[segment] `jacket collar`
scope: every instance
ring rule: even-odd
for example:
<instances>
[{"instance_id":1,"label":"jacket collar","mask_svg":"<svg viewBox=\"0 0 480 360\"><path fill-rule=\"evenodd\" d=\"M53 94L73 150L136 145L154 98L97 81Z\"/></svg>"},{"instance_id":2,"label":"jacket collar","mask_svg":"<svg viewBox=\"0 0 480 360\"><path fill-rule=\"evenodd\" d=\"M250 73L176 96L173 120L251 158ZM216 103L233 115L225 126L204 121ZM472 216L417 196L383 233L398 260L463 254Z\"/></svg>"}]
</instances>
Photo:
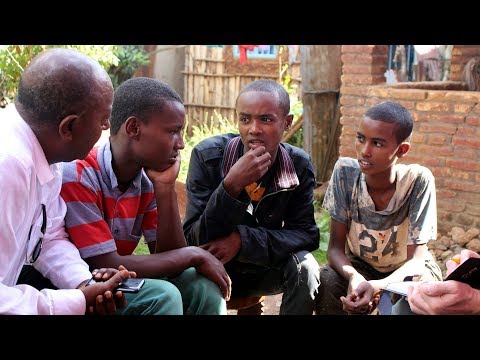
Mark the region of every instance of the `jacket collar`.
<instances>
[{"instance_id":1,"label":"jacket collar","mask_svg":"<svg viewBox=\"0 0 480 360\"><path fill-rule=\"evenodd\" d=\"M295 171L293 162L286 149L280 143L277 155L278 165L275 172L273 181L272 190L274 192L284 189L288 189L293 188L299 185L299 180ZM239 135L228 142L225 148L225 153L222 166L223 177L225 177L228 173L231 167L237 162L240 157L240 149L244 146Z\"/></svg>"}]
</instances>

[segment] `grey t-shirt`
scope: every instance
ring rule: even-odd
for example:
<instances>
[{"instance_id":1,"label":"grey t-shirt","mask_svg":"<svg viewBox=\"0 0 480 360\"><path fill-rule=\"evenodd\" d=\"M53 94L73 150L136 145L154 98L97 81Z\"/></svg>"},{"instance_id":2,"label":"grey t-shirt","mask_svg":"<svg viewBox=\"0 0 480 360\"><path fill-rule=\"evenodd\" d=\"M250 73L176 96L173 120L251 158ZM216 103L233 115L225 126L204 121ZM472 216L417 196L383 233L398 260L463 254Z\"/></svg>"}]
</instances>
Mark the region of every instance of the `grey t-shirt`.
<instances>
[{"instance_id":1,"label":"grey t-shirt","mask_svg":"<svg viewBox=\"0 0 480 360\"><path fill-rule=\"evenodd\" d=\"M333 219L348 226L347 244L350 251L380 272L390 272L402 266L407 261L407 245L427 243L429 240L436 239L437 229L436 195L434 177L430 170L417 164L406 165L397 163L394 168L396 175L396 190L386 209L379 211L375 211L375 205L369 194L365 180L365 176L361 171L357 160L350 158L340 158L335 165L322 205L329 213Z\"/></svg>"}]
</instances>

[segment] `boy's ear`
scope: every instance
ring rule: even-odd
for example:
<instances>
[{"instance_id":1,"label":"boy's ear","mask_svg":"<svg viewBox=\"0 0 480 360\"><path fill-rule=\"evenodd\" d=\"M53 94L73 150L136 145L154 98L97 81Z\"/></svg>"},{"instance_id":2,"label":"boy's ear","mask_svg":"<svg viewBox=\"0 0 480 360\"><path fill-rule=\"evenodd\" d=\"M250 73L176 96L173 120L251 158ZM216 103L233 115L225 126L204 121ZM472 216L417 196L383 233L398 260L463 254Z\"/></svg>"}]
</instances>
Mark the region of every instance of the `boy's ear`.
<instances>
[{"instance_id":1,"label":"boy's ear","mask_svg":"<svg viewBox=\"0 0 480 360\"><path fill-rule=\"evenodd\" d=\"M140 126L138 118L137 118L133 116L127 119L125 123L125 128L127 135L127 136L137 138L140 132Z\"/></svg>"},{"instance_id":2,"label":"boy's ear","mask_svg":"<svg viewBox=\"0 0 480 360\"><path fill-rule=\"evenodd\" d=\"M407 154L411 147L411 144L408 142L403 142L399 147L397 153L397 157L401 158L402 157Z\"/></svg>"},{"instance_id":3,"label":"boy's ear","mask_svg":"<svg viewBox=\"0 0 480 360\"><path fill-rule=\"evenodd\" d=\"M68 116L61 120L60 124L58 126L58 131L61 138L64 139L71 141L73 137L73 126L74 122L78 117L78 115L68 115Z\"/></svg>"},{"instance_id":4,"label":"boy's ear","mask_svg":"<svg viewBox=\"0 0 480 360\"><path fill-rule=\"evenodd\" d=\"M286 116L285 129L284 129L285 131L289 130L293 121L294 115L292 114L290 114Z\"/></svg>"}]
</instances>

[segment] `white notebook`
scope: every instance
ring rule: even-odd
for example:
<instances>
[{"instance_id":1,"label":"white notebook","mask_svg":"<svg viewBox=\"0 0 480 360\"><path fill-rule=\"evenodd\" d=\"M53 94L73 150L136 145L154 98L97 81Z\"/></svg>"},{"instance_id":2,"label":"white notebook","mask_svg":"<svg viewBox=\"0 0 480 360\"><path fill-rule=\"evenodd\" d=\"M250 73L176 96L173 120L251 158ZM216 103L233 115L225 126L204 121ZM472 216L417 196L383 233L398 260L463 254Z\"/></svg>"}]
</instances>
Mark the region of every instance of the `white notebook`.
<instances>
[{"instance_id":1,"label":"white notebook","mask_svg":"<svg viewBox=\"0 0 480 360\"><path fill-rule=\"evenodd\" d=\"M401 282L393 282L386 285L382 290L388 291L405 296L407 295L409 286L413 285L414 286L418 285L421 282L417 281L403 281Z\"/></svg>"}]
</instances>

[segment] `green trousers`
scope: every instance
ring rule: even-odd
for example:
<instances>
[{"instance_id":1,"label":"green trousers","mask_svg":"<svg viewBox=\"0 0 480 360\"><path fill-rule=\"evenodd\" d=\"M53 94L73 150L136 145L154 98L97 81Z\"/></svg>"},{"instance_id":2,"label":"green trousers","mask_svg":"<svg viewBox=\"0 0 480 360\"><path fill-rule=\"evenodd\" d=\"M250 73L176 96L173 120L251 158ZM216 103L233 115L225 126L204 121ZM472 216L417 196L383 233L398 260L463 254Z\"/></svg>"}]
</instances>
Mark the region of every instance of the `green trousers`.
<instances>
[{"instance_id":1,"label":"green trousers","mask_svg":"<svg viewBox=\"0 0 480 360\"><path fill-rule=\"evenodd\" d=\"M116 315L223 315L227 314L226 303L217 284L213 282L197 272L194 268L188 268L177 276L173 278L151 279L146 279L145 284L138 293L124 293L128 303L126 307L118 310Z\"/></svg>"},{"instance_id":2,"label":"green trousers","mask_svg":"<svg viewBox=\"0 0 480 360\"><path fill-rule=\"evenodd\" d=\"M218 286L213 282L197 272L194 268L188 268L177 276L172 278L154 279L146 279L145 284L138 293L125 293L126 298L128 303L126 307L117 310L116 315L180 315L184 314L189 315L223 315L227 314L226 303L222 295ZM53 284L34 268L30 265L25 265L23 268L19 278L16 284L27 284L33 286L39 290L46 288L57 289Z\"/></svg>"}]
</instances>

